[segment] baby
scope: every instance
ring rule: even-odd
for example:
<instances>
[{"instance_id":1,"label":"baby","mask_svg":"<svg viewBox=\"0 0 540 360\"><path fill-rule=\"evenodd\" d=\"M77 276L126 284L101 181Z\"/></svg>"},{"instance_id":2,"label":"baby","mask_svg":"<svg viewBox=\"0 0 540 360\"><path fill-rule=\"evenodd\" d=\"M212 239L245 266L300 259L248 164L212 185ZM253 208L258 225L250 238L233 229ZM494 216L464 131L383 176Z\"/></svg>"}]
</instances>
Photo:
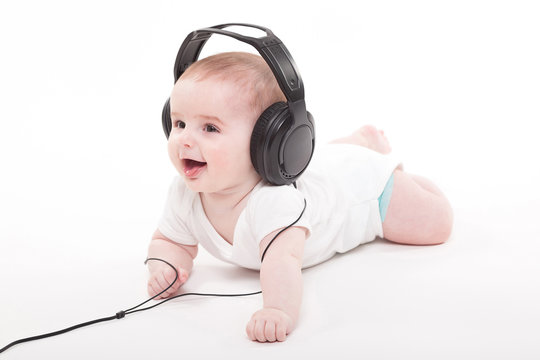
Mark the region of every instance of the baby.
<instances>
[{"instance_id":1,"label":"baby","mask_svg":"<svg viewBox=\"0 0 540 360\"><path fill-rule=\"evenodd\" d=\"M351 135L317 147L311 163L293 186L272 186L263 181L252 165L250 155L250 139L255 122L264 109L275 102L286 100L270 68L260 56L246 53L224 53L202 59L191 65L175 84L170 97L172 128L168 142L169 157L179 174L172 182L164 212L149 247L148 257L162 258L175 266L179 274L179 281L160 297L165 298L174 295L190 275L199 244L219 259L248 268L259 270L263 297L263 307L253 314L246 327L247 336L254 341L265 342L284 341L298 322L302 296L302 269L325 261L337 252L342 253L378 237L402 244L427 245L444 243L450 235L453 219L451 207L442 192L429 180L403 171L399 162L389 156L390 146L383 132L366 125ZM175 271L160 262L149 262L148 292L151 297L165 289L175 279ZM261 264L261 256L276 234L298 219L296 223L284 231L273 241Z\"/></svg>"}]
</instances>

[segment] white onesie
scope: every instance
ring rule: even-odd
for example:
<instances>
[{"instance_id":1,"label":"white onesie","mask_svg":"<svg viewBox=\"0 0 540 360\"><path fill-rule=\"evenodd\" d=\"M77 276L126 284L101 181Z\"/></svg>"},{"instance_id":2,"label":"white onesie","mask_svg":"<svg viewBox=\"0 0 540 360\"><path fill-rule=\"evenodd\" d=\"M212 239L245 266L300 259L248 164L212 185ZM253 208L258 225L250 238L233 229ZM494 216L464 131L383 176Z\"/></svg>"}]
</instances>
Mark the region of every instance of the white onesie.
<instances>
[{"instance_id":1,"label":"white onesie","mask_svg":"<svg viewBox=\"0 0 540 360\"><path fill-rule=\"evenodd\" d=\"M185 245L195 245L199 243L210 253L221 260L251 269L260 269L259 243L265 236L294 222L302 212L305 198L307 203L306 210L295 226L306 228L309 232L304 248L303 268L312 266L331 258L336 252L343 253L359 245L383 236L378 200L391 174L401 164L393 158L356 145L342 144L330 144L316 150L310 165L297 181L297 190L292 186L274 186L259 182L249 195L246 207L241 213L235 226L232 245L222 238L212 226L205 213L199 195L188 188L181 177L175 177L170 187L166 205L158 226L159 231L169 239Z\"/></svg>"}]
</instances>

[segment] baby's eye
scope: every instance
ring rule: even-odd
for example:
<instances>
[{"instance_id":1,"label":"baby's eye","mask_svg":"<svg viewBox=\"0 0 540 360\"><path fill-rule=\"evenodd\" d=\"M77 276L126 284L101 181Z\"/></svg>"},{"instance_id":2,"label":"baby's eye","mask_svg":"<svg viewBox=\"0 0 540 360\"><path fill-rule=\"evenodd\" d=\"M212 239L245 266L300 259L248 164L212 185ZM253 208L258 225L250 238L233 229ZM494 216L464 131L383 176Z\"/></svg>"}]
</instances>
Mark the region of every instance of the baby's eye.
<instances>
[{"instance_id":1,"label":"baby's eye","mask_svg":"<svg viewBox=\"0 0 540 360\"><path fill-rule=\"evenodd\" d=\"M205 131L208 132L219 132L219 131L214 125L210 124L206 124L204 128Z\"/></svg>"},{"instance_id":2,"label":"baby's eye","mask_svg":"<svg viewBox=\"0 0 540 360\"><path fill-rule=\"evenodd\" d=\"M175 121L174 126L175 124L175 127L179 128L184 129L186 125L185 122L178 120L179 121Z\"/></svg>"}]
</instances>

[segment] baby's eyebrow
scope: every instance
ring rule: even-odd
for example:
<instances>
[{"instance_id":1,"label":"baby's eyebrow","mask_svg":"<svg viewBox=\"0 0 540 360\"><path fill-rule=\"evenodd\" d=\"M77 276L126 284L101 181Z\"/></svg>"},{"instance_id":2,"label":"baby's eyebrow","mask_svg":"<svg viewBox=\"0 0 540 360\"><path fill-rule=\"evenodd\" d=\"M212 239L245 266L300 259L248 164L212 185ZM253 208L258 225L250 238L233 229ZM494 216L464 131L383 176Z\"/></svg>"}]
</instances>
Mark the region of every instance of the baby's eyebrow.
<instances>
[{"instance_id":1,"label":"baby's eyebrow","mask_svg":"<svg viewBox=\"0 0 540 360\"><path fill-rule=\"evenodd\" d=\"M199 114L194 116L197 118L200 118L207 121L211 121L219 123L222 125L224 124L222 120L215 116L209 115ZM181 118L184 116L180 113L172 110L171 115L177 117Z\"/></svg>"},{"instance_id":2,"label":"baby's eyebrow","mask_svg":"<svg viewBox=\"0 0 540 360\"><path fill-rule=\"evenodd\" d=\"M200 114L195 116L198 118L200 118L204 120L215 122L221 125L225 124L218 118L219 117L208 115Z\"/></svg>"}]
</instances>

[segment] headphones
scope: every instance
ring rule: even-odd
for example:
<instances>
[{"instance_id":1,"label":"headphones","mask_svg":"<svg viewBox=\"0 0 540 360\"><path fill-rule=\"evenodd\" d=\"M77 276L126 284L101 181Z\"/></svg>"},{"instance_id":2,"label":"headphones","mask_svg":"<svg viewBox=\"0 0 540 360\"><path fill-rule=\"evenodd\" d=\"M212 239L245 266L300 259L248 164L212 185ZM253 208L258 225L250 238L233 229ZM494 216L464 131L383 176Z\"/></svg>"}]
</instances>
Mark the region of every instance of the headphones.
<instances>
[{"instance_id":1,"label":"headphones","mask_svg":"<svg viewBox=\"0 0 540 360\"><path fill-rule=\"evenodd\" d=\"M260 26L241 23L228 23L198 30L191 32L184 40L178 52L174 67L174 77L175 83L192 63L196 62L203 47L212 34L218 34L228 36L253 46L260 54L269 66L288 102L277 102L269 106L259 117L254 127L250 142L250 154L252 163L255 169L264 180L274 185L287 185L293 183L306 169L312 157L315 143L315 136L314 119L306 109L303 82L294 60L282 42L274 35L270 29ZM258 38L243 35L223 29L230 26L240 26L256 28L266 32L266 36ZM169 98L165 103L162 113L162 124L166 137L169 137L172 127Z\"/></svg>"}]
</instances>

